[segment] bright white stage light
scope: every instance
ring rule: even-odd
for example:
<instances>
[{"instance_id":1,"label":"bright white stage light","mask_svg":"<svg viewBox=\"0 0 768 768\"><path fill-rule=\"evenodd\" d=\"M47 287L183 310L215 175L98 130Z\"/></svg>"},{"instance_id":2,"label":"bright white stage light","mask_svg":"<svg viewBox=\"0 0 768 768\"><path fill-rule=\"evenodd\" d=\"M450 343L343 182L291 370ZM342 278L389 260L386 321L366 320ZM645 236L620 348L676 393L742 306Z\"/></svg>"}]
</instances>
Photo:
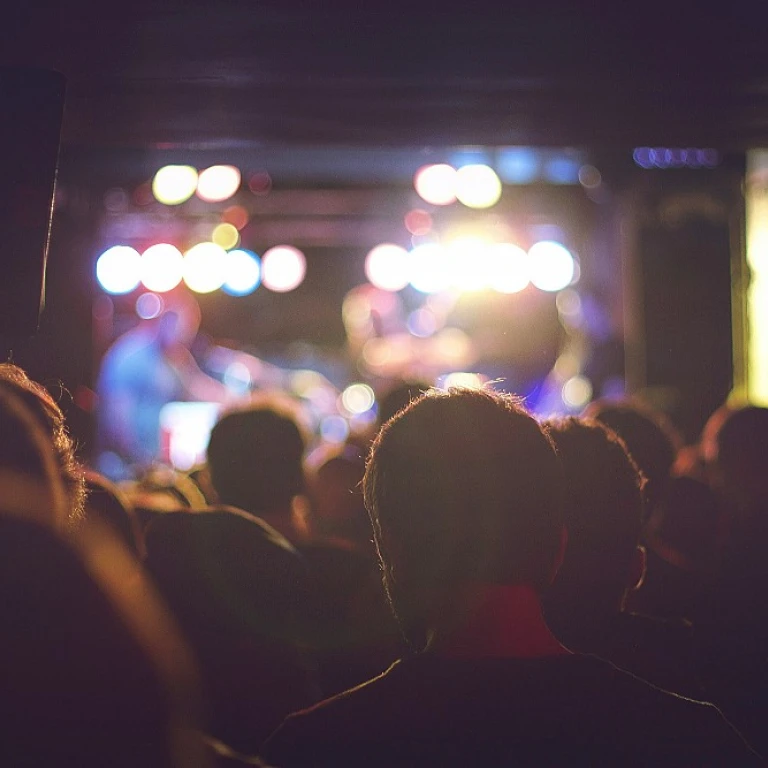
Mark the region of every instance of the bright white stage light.
<instances>
[{"instance_id":1,"label":"bright white stage light","mask_svg":"<svg viewBox=\"0 0 768 768\"><path fill-rule=\"evenodd\" d=\"M365 262L365 274L369 281L376 287L382 290L395 292L404 288L409 283L408 268L409 257L406 249L393 244L385 243L375 247L367 254Z\"/></svg>"},{"instance_id":2,"label":"bright white stage light","mask_svg":"<svg viewBox=\"0 0 768 768\"><path fill-rule=\"evenodd\" d=\"M431 204L441 206L453 203L456 199L456 169L447 164L432 164L424 166L417 171L414 177L414 187L422 199Z\"/></svg>"},{"instance_id":3,"label":"bright white stage light","mask_svg":"<svg viewBox=\"0 0 768 768\"><path fill-rule=\"evenodd\" d=\"M226 200L234 195L240 187L241 179L241 173L236 167L229 165L215 165L204 170L200 173L197 185L197 196L207 202L218 202Z\"/></svg>"},{"instance_id":4,"label":"bright white stage light","mask_svg":"<svg viewBox=\"0 0 768 768\"><path fill-rule=\"evenodd\" d=\"M131 247L118 245L108 249L99 256L96 265L96 274L98 282L105 291L112 294L123 294L128 293L135 289L139 284L141 276L141 258L138 252Z\"/></svg>"},{"instance_id":5,"label":"bright white stage light","mask_svg":"<svg viewBox=\"0 0 768 768\"><path fill-rule=\"evenodd\" d=\"M361 414L371 409L375 402L375 395L372 388L368 385L363 383L355 383L350 385L342 392L341 399L343 407L351 414Z\"/></svg>"},{"instance_id":6,"label":"bright white stage light","mask_svg":"<svg viewBox=\"0 0 768 768\"><path fill-rule=\"evenodd\" d=\"M481 164L465 165L456 171L456 198L467 207L480 209L490 207L496 204L502 195L502 184L497 174L489 166Z\"/></svg>"},{"instance_id":7,"label":"bright white stage light","mask_svg":"<svg viewBox=\"0 0 768 768\"><path fill-rule=\"evenodd\" d=\"M243 296L251 293L257 289L261 279L261 267L259 257L254 253L244 249L237 249L228 252L224 263L225 279L221 289L226 293L236 296Z\"/></svg>"},{"instance_id":8,"label":"bright white stage light","mask_svg":"<svg viewBox=\"0 0 768 768\"><path fill-rule=\"evenodd\" d=\"M488 258L489 244L480 237L463 237L453 241L446 246L446 252L450 265L452 286L459 290L466 292L482 290L489 286L490 279Z\"/></svg>"},{"instance_id":9,"label":"bright white stage light","mask_svg":"<svg viewBox=\"0 0 768 768\"><path fill-rule=\"evenodd\" d=\"M538 289L550 292L556 292L570 285L574 277L575 267L573 256L562 244L552 241L540 241L530 248L528 254L528 265L530 272L530 280Z\"/></svg>"},{"instance_id":10,"label":"bright white stage light","mask_svg":"<svg viewBox=\"0 0 768 768\"><path fill-rule=\"evenodd\" d=\"M499 293L512 294L523 290L530 282L528 263L528 255L525 250L516 245L509 243L498 243L489 247L487 255L490 287Z\"/></svg>"},{"instance_id":11,"label":"bright white stage light","mask_svg":"<svg viewBox=\"0 0 768 768\"><path fill-rule=\"evenodd\" d=\"M141 281L148 290L160 293L170 291L181 282L183 274L183 257L181 253L175 246L165 243L159 243L148 248L141 256Z\"/></svg>"},{"instance_id":12,"label":"bright white stage light","mask_svg":"<svg viewBox=\"0 0 768 768\"><path fill-rule=\"evenodd\" d=\"M306 275L306 260L304 254L299 250L291 246L281 245L269 249L264 255L262 261L262 282L265 287L276 292L289 292L300 285Z\"/></svg>"},{"instance_id":13,"label":"bright white stage light","mask_svg":"<svg viewBox=\"0 0 768 768\"><path fill-rule=\"evenodd\" d=\"M189 199L195 192L198 182L198 173L194 167L186 165L168 165L159 169L152 180L152 191L155 198L160 202L167 205L178 205Z\"/></svg>"},{"instance_id":14,"label":"bright white stage light","mask_svg":"<svg viewBox=\"0 0 768 768\"><path fill-rule=\"evenodd\" d=\"M183 277L184 281L191 290L197 293L209 293L221 287L225 279L225 261L228 255L224 249L212 242L203 242L194 246L185 253L184 260Z\"/></svg>"},{"instance_id":15,"label":"bright white stage light","mask_svg":"<svg viewBox=\"0 0 768 768\"><path fill-rule=\"evenodd\" d=\"M429 243L414 248L410 254L410 284L417 290L423 293L434 293L446 290L451 287L454 276L453 264L445 248L437 244Z\"/></svg>"}]
</instances>

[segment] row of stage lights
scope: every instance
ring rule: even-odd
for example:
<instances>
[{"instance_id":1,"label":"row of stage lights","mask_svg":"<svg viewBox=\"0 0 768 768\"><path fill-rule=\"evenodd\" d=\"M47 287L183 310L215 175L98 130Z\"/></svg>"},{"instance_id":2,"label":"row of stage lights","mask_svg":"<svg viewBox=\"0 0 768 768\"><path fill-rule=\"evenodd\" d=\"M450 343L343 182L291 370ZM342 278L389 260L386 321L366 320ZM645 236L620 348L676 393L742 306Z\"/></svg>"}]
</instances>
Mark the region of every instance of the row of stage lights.
<instances>
[{"instance_id":1,"label":"row of stage lights","mask_svg":"<svg viewBox=\"0 0 768 768\"><path fill-rule=\"evenodd\" d=\"M554 241L538 241L527 251L511 243L488 243L479 238L464 237L446 244L426 243L409 250L389 242L376 246L366 256L365 273L370 283L381 290L396 292L410 286L419 291L428 294L451 290L467 291L492 290L507 294L517 293L531 284L543 291L557 292L578 280L578 264L568 249ZM231 295L242 296L252 293L261 284L275 292L288 292L301 285L306 273L306 257L294 246L280 245L269 249L261 258L252 251L239 248L228 250L213 242L202 242L183 253L170 243L160 243L149 247L142 253L127 245L113 246L100 255L96 263L96 276L102 288L110 294L128 294L141 285L157 294L171 291L183 281L193 292L208 293L220 289Z\"/></svg>"}]
</instances>

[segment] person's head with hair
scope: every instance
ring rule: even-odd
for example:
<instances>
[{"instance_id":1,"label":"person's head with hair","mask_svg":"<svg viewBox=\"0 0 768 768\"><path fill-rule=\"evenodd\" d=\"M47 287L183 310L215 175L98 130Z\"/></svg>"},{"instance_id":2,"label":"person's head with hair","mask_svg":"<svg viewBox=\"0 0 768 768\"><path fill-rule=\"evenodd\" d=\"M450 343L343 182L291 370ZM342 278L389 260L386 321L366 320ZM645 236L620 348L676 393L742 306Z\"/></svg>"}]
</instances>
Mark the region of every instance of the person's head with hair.
<instances>
[{"instance_id":1,"label":"person's head with hair","mask_svg":"<svg viewBox=\"0 0 768 768\"><path fill-rule=\"evenodd\" d=\"M61 478L65 486L69 502L68 517L71 523L81 519L83 515L86 493L83 467L76 458L74 442L68 432L63 413L49 392L40 384L31 380L21 368L11 363L1 363L0 368L0 386L18 397L30 411L51 442Z\"/></svg>"},{"instance_id":2,"label":"person's head with hair","mask_svg":"<svg viewBox=\"0 0 768 768\"><path fill-rule=\"evenodd\" d=\"M594 419L606 425L623 440L630 454L648 481L645 490L649 512L662 496L678 452L682 445L682 440L676 429L662 413L638 401L620 401L598 400L588 406L583 415L588 418Z\"/></svg>"},{"instance_id":3,"label":"person's head with hair","mask_svg":"<svg viewBox=\"0 0 768 768\"><path fill-rule=\"evenodd\" d=\"M642 577L644 561L639 545L643 516L643 476L618 435L599 421L570 417L548 422L549 430L564 470L566 485L565 522L568 540L562 565L545 599L548 618L555 611L559 614L573 615L617 612L621 610L626 591L637 585Z\"/></svg>"},{"instance_id":4,"label":"person's head with hair","mask_svg":"<svg viewBox=\"0 0 768 768\"><path fill-rule=\"evenodd\" d=\"M431 385L423 381L411 380L403 380L393 385L380 395L378 402L378 411L377 420L379 425L383 424L429 389Z\"/></svg>"},{"instance_id":5,"label":"person's head with hair","mask_svg":"<svg viewBox=\"0 0 768 768\"><path fill-rule=\"evenodd\" d=\"M452 388L447 391L432 390L418 398L383 426L372 446L363 483L365 502L371 518L389 600L407 639L418 650L458 619L460 595L477 584L522 585L541 591L551 580L560 554L563 486L560 466L549 437L516 398L487 390Z\"/></svg>"},{"instance_id":6,"label":"person's head with hair","mask_svg":"<svg viewBox=\"0 0 768 768\"><path fill-rule=\"evenodd\" d=\"M768 509L768 474L765 463L768 452L768 408L751 405L724 412L716 428L712 429L710 451L708 457L708 473L713 487L721 494L729 508L742 518L750 518L756 511Z\"/></svg>"},{"instance_id":7,"label":"person's head with hair","mask_svg":"<svg viewBox=\"0 0 768 768\"><path fill-rule=\"evenodd\" d=\"M88 494L85 509L86 519L99 521L105 523L120 539L132 553L139 556L143 556L143 546L140 528L133 506L127 496L121 491L119 487L95 471L87 469L85 473Z\"/></svg>"},{"instance_id":8,"label":"person's head with hair","mask_svg":"<svg viewBox=\"0 0 768 768\"><path fill-rule=\"evenodd\" d=\"M301 430L292 416L270 406L256 406L226 413L212 429L207 450L207 459L212 483L221 503L234 506L266 518L271 522L277 519L291 520L293 498L304 493L304 478L303 459L305 443Z\"/></svg>"}]
</instances>

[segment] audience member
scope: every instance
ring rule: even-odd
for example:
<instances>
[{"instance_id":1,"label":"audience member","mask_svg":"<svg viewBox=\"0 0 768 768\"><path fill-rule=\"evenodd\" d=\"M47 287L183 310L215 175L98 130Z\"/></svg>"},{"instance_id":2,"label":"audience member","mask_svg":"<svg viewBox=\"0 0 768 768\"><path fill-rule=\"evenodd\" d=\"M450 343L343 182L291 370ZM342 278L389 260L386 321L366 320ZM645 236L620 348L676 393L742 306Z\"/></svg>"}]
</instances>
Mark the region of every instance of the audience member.
<instances>
[{"instance_id":1,"label":"audience member","mask_svg":"<svg viewBox=\"0 0 768 768\"><path fill-rule=\"evenodd\" d=\"M296 499L305 493L303 458L306 442L294 417L269 406L260 405L228 412L217 422L211 432L207 453L211 482L222 504L234 506L258 516L290 541L295 541L297 537L294 521Z\"/></svg>"},{"instance_id":2,"label":"audience member","mask_svg":"<svg viewBox=\"0 0 768 768\"><path fill-rule=\"evenodd\" d=\"M127 497L117 486L94 470L86 469L85 474L87 493L87 499L85 507L85 520L98 520L108 525L133 554L141 558L144 554L142 533L133 506Z\"/></svg>"},{"instance_id":3,"label":"audience member","mask_svg":"<svg viewBox=\"0 0 768 768\"><path fill-rule=\"evenodd\" d=\"M563 475L552 444L535 420L512 398L486 391L452 390L423 395L383 426L373 446L364 481L364 492L383 569L388 596L414 654L371 681L288 718L262 749L263 758L279 766L319 765L748 765L757 762L751 751L714 707L667 694L600 660L570 653L556 640L543 620L539 595L551 582L563 549Z\"/></svg>"},{"instance_id":4,"label":"audience member","mask_svg":"<svg viewBox=\"0 0 768 768\"><path fill-rule=\"evenodd\" d=\"M200 660L208 722L213 736L241 752L255 752L262 740L290 711L316 701L319 695L309 666L298 650L306 632L304 624L313 611L306 569L291 545L269 526L242 511L230 508L216 508L198 512L181 512L159 515L146 529L147 567L175 615Z\"/></svg>"},{"instance_id":5,"label":"audience member","mask_svg":"<svg viewBox=\"0 0 768 768\"><path fill-rule=\"evenodd\" d=\"M690 626L684 622L663 620L623 611L627 594L641 583L645 568L645 551L639 544L643 513L643 477L618 435L599 422L587 419L569 418L548 423L564 471L567 491L565 518L568 542L562 566L544 598L545 618L559 640L571 650L594 654L666 690L699 698L701 693L692 664L692 636Z\"/></svg>"},{"instance_id":6,"label":"audience member","mask_svg":"<svg viewBox=\"0 0 768 768\"><path fill-rule=\"evenodd\" d=\"M83 516L86 493L83 469L76 457L74 443L67 430L63 413L49 392L41 385L31 380L22 369L11 363L1 363L0 368L0 386L15 394L29 410L51 443L55 460L67 494L68 501L65 520L60 521L62 525L74 525Z\"/></svg>"}]
</instances>

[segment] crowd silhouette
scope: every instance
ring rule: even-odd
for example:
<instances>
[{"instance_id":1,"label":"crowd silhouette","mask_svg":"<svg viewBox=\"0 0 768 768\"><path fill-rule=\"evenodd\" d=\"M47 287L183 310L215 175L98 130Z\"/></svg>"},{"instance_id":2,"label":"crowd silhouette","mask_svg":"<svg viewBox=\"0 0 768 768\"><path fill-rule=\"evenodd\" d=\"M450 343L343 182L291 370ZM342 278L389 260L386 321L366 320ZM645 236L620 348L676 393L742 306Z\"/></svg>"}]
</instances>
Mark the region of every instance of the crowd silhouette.
<instances>
[{"instance_id":1,"label":"crowd silhouette","mask_svg":"<svg viewBox=\"0 0 768 768\"><path fill-rule=\"evenodd\" d=\"M535 418L519 398L488 388L431 389L428 382L403 382L380 394L379 422L370 434L308 461L308 437L284 401L262 399L224 411L211 433L206 464L184 474L160 467L143 468L140 476L115 485L78 457L61 409L48 391L11 363L0 364L0 585L5 620L0 635L0 764L11 766L440 766L759 766L768 754L768 476L768 408L729 405L717 410L695 445L686 445L661 413L634 401L592 403L580 417Z\"/></svg>"}]
</instances>

